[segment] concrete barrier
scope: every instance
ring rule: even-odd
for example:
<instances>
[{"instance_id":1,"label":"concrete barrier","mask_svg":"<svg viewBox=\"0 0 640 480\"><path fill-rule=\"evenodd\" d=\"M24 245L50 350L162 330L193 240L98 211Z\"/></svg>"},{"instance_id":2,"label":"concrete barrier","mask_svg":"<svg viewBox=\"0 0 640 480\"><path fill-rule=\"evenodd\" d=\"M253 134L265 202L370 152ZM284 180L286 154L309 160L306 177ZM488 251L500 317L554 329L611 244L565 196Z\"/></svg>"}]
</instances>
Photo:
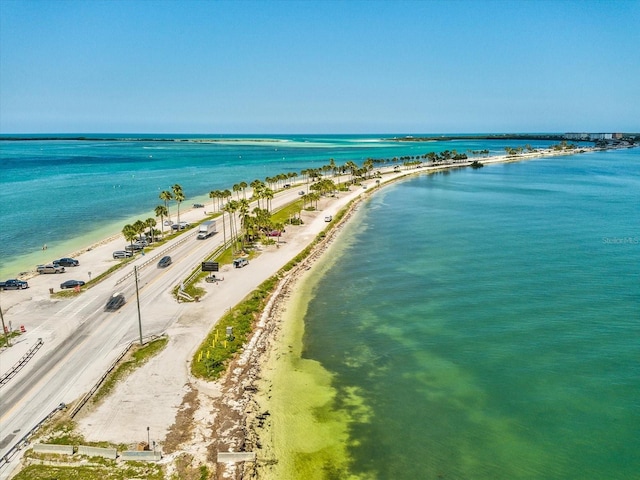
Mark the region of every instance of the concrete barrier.
<instances>
[{"instance_id":1,"label":"concrete barrier","mask_svg":"<svg viewBox=\"0 0 640 480\"><path fill-rule=\"evenodd\" d=\"M256 458L255 452L219 452L217 457L217 461L221 463L230 462L255 462Z\"/></svg>"},{"instance_id":2,"label":"concrete barrier","mask_svg":"<svg viewBox=\"0 0 640 480\"><path fill-rule=\"evenodd\" d=\"M87 446L79 445L77 454L93 457L100 457L110 459L117 459L117 450L114 448L106 448Z\"/></svg>"},{"instance_id":3,"label":"concrete barrier","mask_svg":"<svg viewBox=\"0 0 640 480\"><path fill-rule=\"evenodd\" d=\"M127 461L159 461L162 457L161 452L145 451L140 451L131 450L127 451L120 452L120 459Z\"/></svg>"},{"instance_id":4,"label":"concrete barrier","mask_svg":"<svg viewBox=\"0 0 640 480\"><path fill-rule=\"evenodd\" d=\"M41 444L33 444L33 451L37 453L47 453L67 455L73 455L74 451L74 447L71 445L42 444Z\"/></svg>"}]
</instances>

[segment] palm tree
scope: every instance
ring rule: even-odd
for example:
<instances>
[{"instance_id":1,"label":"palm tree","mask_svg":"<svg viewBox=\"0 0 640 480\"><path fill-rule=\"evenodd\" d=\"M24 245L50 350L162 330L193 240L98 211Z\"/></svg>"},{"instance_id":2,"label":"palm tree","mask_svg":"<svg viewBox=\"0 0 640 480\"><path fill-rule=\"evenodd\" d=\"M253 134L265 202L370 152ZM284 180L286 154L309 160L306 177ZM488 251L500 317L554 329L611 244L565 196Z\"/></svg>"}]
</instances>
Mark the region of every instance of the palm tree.
<instances>
[{"instance_id":1,"label":"palm tree","mask_svg":"<svg viewBox=\"0 0 640 480\"><path fill-rule=\"evenodd\" d=\"M166 207L162 205L158 205L155 209L155 213L156 217L160 217L162 233L162 234L164 238L164 217L168 215L168 211Z\"/></svg>"},{"instance_id":2,"label":"palm tree","mask_svg":"<svg viewBox=\"0 0 640 480\"><path fill-rule=\"evenodd\" d=\"M232 187L233 192L236 193L236 199L239 199L239 193L242 189L240 185L241 184L234 184Z\"/></svg>"},{"instance_id":3,"label":"palm tree","mask_svg":"<svg viewBox=\"0 0 640 480\"><path fill-rule=\"evenodd\" d=\"M178 184L176 184L172 186L173 196L175 200L177 203L178 208L177 213L177 221L179 225L180 223L180 215L179 210L181 202L185 200L185 196L183 192L182 187Z\"/></svg>"},{"instance_id":4,"label":"palm tree","mask_svg":"<svg viewBox=\"0 0 640 480\"><path fill-rule=\"evenodd\" d=\"M213 190L211 191L210 191L208 196L212 199L212 206L214 212L215 210L215 199L218 198L219 198L219 190Z\"/></svg>"},{"instance_id":5,"label":"palm tree","mask_svg":"<svg viewBox=\"0 0 640 480\"><path fill-rule=\"evenodd\" d=\"M221 198L225 201L231 197L232 197L232 194L230 190L229 189L225 189L221 194Z\"/></svg>"},{"instance_id":6,"label":"palm tree","mask_svg":"<svg viewBox=\"0 0 640 480\"><path fill-rule=\"evenodd\" d=\"M250 183L250 185L252 189L252 194L253 198L257 200L259 205L260 194L261 196L261 190L263 186L263 182L258 179L256 179Z\"/></svg>"},{"instance_id":7,"label":"palm tree","mask_svg":"<svg viewBox=\"0 0 640 480\"><path fill-rule=\"evenodd\" d=\"M333 173L333 177L334 176L336 175L336 171L337 167L334 159L332 158L330 158L329 163L329 165Z\"/></svg>"},{"instance_id":8,"label":"palm tree","mask_svg":"<svg viewBox=\"0 0 640 480\"><path fill-rule=\"evenodd\" d=\"M244 181L243 181L239 183L239 184L242 190L243 194L243 198L246 198L246 189L248 186L248 184Z\"/></svg>"},{"instance_id":9,"label":"palm tree","mask_svg":"<svg viewBox=\"0 0 640 480\"><path fill-rule=\"evenodd\" d=\"M233 244L235 236L233 231L237 232L237 227L235 224L235 213L238 208L238 204L235 200L231 200L226 203L223 209L229 215L230 221L229 220L230 226L230 231L231 243Z\"/></svg>"},{"instance_id":10,"label":"palm tree","mask_svg":"<svg viewBox=\"0 0 640 480\"><path fill-rule=\"evenodd\" d=\"M136 220L138 221L134 222L133 227L138 235L139 235L143 234L146 228L146 223L141 220Z\"/></svg>"},{"instance_id":11,"label":"palm tree","mask_svg":"<svg viewBox=\"0 0 640 480\"><path fill-rule=\"evenodd\" d=\"M134 239L136 238L138 232L134 226L130 224L128 224L123 227L122 233L126 241L128 241L132 244Z\"/></svg>"},{"instance_id":12,"label":"palm tree","mask_svg":"<svg viewBox=\"0 0 640 480\"><path fill-rule=\"evenodd\" d=\"M353 177L355 177L355 174L358 169L357 165L352 161L348 161L345 165L346 169L350 171L350 183L353 183Z\"/></svg>"},{"instance_id":13,"label":"palm tree","mask_svg":"<svg viewBox=\"0 0 640 480\"><path fill-rule=\"evenodd\" d=\"M149 235L151 239L152 243L154 240L154 231L157 221L155 218L150 217L146 219L145 223L147 228L149 228Z\"/></svg>"},{"instance_id":14,"label":"palm tree","mask_svg":"<svg viewBox=\"0 0 640 480\"><path fill-rule=\"evenodd\" d=\"M242 200L237 201L237 205L236 208L239 213L241 222L241 227L248 231L247 227L248 227L249 208L250 206L249 201L245 199L240 199ZM240 238L244 239L244 235Z\"/></svg>"},{"instance_id":15,"label":"palm tree","mask_svg":"<svg viewBox=\"0 0 640 480\"><path fill-rule=\"evenodd\" d=\"M262 193L262 199L263 197L266 201L266 210L270 210L270 203L273 198L274 198L274 194L273 190L269 188L265 188Z\"/></svg>"},{"instance_id":16,"label":"palm tree","mask_svg":"<svg viewBox=\"0 0 640 480\"><path fill-rule=\"evenodd\" d=\"M277 242L280 243L280 241L281 237L284 232L284 223L280 222L273 224L273 229L279 231L280 233L281 234L277 236Z\"/></svg>"},{"instance_id":17,"label":"palm tree","mask_svg":"<svg viewBox=\"0 0 640 480\"><path fill-rule=\"evenodd\" d=\"M168 202L173 199L172 193L169 191L165 190L160 193L159 198L164 201L164 205L167 213L166 214L167 218L170 218L169 211Z\"/></svg>"},{"instance_id":18,"label":"palm tree","mask_svg":"<svg viewBox=\"0 0 640 480\"><path fill-rule=\"evenodd\" d=\"M313 192L308 194L309 198L311 202L315 202L315 208L317 211L318 206L318 202L320 198L320 194L316 192Z\"/></svg>"}]
</instances>

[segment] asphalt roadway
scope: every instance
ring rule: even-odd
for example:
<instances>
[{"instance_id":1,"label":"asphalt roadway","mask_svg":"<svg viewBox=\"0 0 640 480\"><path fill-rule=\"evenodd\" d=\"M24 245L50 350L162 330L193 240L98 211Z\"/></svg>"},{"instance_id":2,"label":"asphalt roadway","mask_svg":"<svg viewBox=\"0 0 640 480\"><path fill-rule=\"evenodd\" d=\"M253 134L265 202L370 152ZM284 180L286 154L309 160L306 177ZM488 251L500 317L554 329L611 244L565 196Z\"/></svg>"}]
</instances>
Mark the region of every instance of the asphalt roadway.
<instances>
[{"instance_id":1,"label":"asphalt roadway","mask_svg":"<svg viewBox=\"0 0 640 480\"><path fill-rule=\"evenodd\" d=\"M43 345L33 358L7 383L0 388L0 458L4 457L19 440L62 403L71 404L90 390L119 355L132 342L139 341L141 324L143 338L161 334L178 319L189 303L177 303L171 293L206 257L223 243L222 223L218 216L217 234L205 240L196 240L197 229L189 230L156 250L138 258L80 295L67 299L53 299L48 293L48 289L69 278L69 275L41 275L30 280L30 288L22 291L2 292L4 309L8 295L14 296L11 300L10 319L29 326L28 332L15 339L17 343L0 355L0 370L3 374L41 337ZM271 203L274 210L298 197L299 185L276 195ZM104 308L109 298L116 292L125 294L126 303L115 312L106 312ZM113 245L106 245L89 254L105 256L100 268L103 272L114 262L110 257ZM0 478L8 478L9 472L14 469L20 455L12 455L7 463L0 462ZM141 315L139 321L133 270L134 265L138 267L138 285ZM203 219L201 210L182 213L180 218L190 221ZM165 255L171 255L173 262L168 268L157 268L157 261ZM98 275L95 261L91 262L92 267L81 261L81 267L94 269L93 276ZM75 267L74 278L80 276L80 267ZM226 232L230 231L227 223Z\"/></svg>"}]
</instances>

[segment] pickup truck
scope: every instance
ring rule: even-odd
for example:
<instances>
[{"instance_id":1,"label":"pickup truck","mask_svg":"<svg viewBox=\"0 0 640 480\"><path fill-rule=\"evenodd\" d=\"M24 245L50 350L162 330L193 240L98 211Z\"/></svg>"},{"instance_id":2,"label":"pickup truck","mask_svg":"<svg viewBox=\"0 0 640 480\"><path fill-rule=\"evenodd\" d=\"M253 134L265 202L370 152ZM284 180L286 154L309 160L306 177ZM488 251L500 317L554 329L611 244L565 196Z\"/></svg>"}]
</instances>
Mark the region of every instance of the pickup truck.
<instances>
[{"instance_id":1,"label":"pickup truck","mask_svg":"<svg viewBox=\"0 0 640 480\"><path fill-rule=\"evenodd\" d=\"M13 290L24 289L28 288L28 283L25 281L15 279L11 279L4 282L0 282L0 290Z\"/></svg>"},{"instance_id":2,"label":"pickup truck","mask_svg":"<svg viewBox=\"0 0 640 480\"><path fill-rule=\"evenodd\" d=\"M241 268L249 264L249 262L247 259L243 258L233 259L233 266L236 268Z\"/></svg>"},{"instance_id":3,"label":"pickup truck","mask_svg":"<svg viewBox=\"0 0 640 480\"><path fill-rule=\"evenodd\" d=\"M47 274L64 273L66 268L60 265L48 264L46 265L38 265L36 270L40 274Z\"/></svg>"}]
</instances>

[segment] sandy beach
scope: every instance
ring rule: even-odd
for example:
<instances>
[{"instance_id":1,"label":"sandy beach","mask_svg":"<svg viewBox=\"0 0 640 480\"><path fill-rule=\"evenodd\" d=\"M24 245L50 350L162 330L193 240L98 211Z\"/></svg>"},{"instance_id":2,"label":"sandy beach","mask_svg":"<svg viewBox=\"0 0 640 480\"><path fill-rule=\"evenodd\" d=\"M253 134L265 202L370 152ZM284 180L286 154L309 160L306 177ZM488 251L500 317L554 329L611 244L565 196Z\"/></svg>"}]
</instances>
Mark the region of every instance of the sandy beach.
<instances>
[{"instance_id":1,"label":"sandy beach","mask_svg":"<svg viewBox=\"0 0 640 480\"><path fill-rule=\"evenodd\" d=\"M302 211L303 226L289 226L280 244L266 246L247 268L240 271L226 267L222 271L226 281L203 285L207 292L199 303L183 304L175 321L164 332L169 340L167 347L158 355L117 385L112 394L95 408L82 410L77 418L77 428L87 440L134 444L146 439L147 431L163 454L169 475L178 472L176 459L181 458L194 468L204 464L217 471L217 478L254 478L260 471L260 478L268 477L268 464L274 454L268 443L271 433L263 411L263 400L268 396L269 384L262 381L263 371L281 347L282 332L292 326L287 323L297 320L284 315L295 299L297 288L318 259L329 250L360 201L391 182L408 175L423 174L441 169L465 167L468 163L454 165L394 171L391 166L379 169L383 174L378 188L374 178L363 182L367 187L356 185L334 197L322 198L316 211ZM201 341L226 311L234 306L259 285L278 271L312 242L328 226L324 216L334 215L351 203L351 209L315 248L308 258L285 275L255 327L253 337L240 356L233 361L224 377L215 382L205 382L191 377L188 366ZM105 271L115 263L110 253L122 248L125 242L121 235L115 235L71 255L81 261L74 271L74 278L85 279ZM36 275L29 279L31 288L3 296L3 311L27 318L30 302L50 302L49 288L58 290L59 280L55 275ZM36 336L48 331L48 319L33 319L29 329L11 349L2 352L2 369L8 368L35 340ZM524 160L551 155L567 155L567 152L544 151L510 157L502 156L477 159L484 164ZM256 452L259 462L217 462L220 452ZM194 223L204 217L201 209L193 209L181 213L181 219ZM78 385L75 390L86 391L91 385ZM147 413L139 415L142 405Z\"/></svg>"}]
</instances>

